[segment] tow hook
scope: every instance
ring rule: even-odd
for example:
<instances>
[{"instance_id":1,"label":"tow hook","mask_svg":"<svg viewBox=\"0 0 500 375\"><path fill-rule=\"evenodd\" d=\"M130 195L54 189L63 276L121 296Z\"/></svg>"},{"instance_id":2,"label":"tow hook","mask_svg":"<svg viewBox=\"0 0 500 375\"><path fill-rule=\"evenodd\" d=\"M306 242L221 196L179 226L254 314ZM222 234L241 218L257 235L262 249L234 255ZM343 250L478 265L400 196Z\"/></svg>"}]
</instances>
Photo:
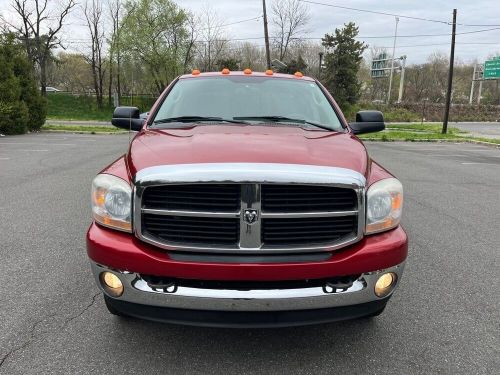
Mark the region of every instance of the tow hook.
<instances>
[{"instance_id":1,"label":"tow hook","mask_svg":"<svg viewBox=\"0 0 500 375\"><path fill-rule=\"evenodd\" d=\"M329 294L331 294L343 292L347 291L350 287L352 287L354 281L350 280L343 281L341 280L337 280L339 281L331 282L326 282L326 283L323 287L323 292Z\"/></svg>"},{"instance_id":2,"label":"tow hook","mask_svg":"<svg viewBox=\"0 0 500 375\"><path fill-rule=\"evenodd\" d=\"M174 293L176 292L178 288L175 282L171 281L172 282L158 282L160 283L147 282L148 286L154 290L155 291L162 291L165 293Z\"/></svg>"}]
</instances>

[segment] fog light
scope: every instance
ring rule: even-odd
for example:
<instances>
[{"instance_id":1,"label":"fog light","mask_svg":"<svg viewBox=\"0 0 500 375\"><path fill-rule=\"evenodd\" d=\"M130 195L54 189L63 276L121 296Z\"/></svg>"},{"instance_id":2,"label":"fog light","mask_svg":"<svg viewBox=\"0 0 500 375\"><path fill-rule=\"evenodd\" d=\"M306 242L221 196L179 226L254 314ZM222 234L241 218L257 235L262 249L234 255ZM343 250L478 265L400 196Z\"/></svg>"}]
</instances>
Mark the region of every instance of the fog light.
<instances>
[{"instance_id":1,"label":"fog light","mask_svg":"<svg viewBox=\"0 0 500 375\"><path fill-rule=\"evenodd\" d=\"M103 287L107 293L114 297L118 297L122 295L124 290L123 285L120 279L114 274L108 271L100 273L100 280Z\"/></svg>"},{"instance_id":2,"label":"fog light","mask_svg":"<svg viewBox=\"0 0 500 375\"><path fill-rule=\"evenodd\" d=\"M380 276L375 285L375 294L379 297L384 297L388 295L393 289L396 283L396 281L397 277L395 273L390 272L384 274Z\"/></svg>"}]
</instances>

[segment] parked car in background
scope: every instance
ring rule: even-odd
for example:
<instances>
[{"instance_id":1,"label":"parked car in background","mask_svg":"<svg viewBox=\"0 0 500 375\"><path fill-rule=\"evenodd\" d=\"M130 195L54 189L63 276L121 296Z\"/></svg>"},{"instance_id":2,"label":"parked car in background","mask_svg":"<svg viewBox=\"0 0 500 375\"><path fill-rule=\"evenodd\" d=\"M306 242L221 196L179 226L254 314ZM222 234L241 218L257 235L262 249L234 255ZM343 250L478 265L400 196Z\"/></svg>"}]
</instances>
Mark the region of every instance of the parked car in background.
<instances>
[{"instance_id":1,"label":"parked car in background","mask_svg":"<svg viewBox=\"0 0 500 375\"><path fill-rule=\"evenodd\" d=\"M62 91L54 87L48 86L46 88L46 92L59 92ZM40 86L40 90L42 89Z\"/></svg>"},{"instance_id":2,"label":"parked car in background","mask_svg":"<svg viewBox=\"0 0 500 375\"><path fill-rule=\"evenodd\" d=\"M357 134L384 130L383 114L376 111L360 111L353 123L348 124L334 100L319 81L299 74L255 73L248 69L243 72L224 71L201 74L198 70L174 80L157 101L145 121L138 108L120 107L115 110L112 121L115 126L138 131L126 154L101 171L92 183L92 210L94 220L87 233L87 249L96 282L103 292L106 305L112 314L133 316L152 320L196 325L242 327L283 326L319 323L377 315L383 311L401 279L407 255L407 235L400 225L404 192L400 182L370 157Z\"/></svg>"}]
</instances>

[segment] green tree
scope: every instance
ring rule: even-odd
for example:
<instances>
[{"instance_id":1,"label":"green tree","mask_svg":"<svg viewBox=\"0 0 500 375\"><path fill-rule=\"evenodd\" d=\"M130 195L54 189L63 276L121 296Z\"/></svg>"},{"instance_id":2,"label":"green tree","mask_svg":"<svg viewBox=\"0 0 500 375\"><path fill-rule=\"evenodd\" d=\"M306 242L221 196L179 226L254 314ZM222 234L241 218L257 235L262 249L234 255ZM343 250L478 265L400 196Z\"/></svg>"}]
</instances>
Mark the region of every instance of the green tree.
<instances>
[{"instance_id":1,"label":"green tree","mask_svg":"<svg viewBox=\"0 0 500 375\"><path fill-rule=\"evenodd\" d=\"M31 64L27 57L25 52L20 44L15 44L15 38L13 34L5 34L0 36L0 133L5 134L22 134L29 130L36 130L40 128L45 121L46 109L46 102L39 92L37 83L34 77Z\"/></svg>"},{"instance_id":2,"label":"green tree","mask_svg":"<svg viewBox=\"0 0 500 375\"><path fill-rule=\"evenodd\" d=\"M344 25L344 28L335 30L335 35L326 34L322 41L323 46L327 47L330 52L327 52L325 56L325 63L324 82L327 88L334 96L341 108L346 109L357 102L360 96L361 83L359 82L357 77L362 59L362 55L367 47L363 42L354 40L358 34L358 29L352 21Z\"/></svg>"},{"instance_id":3,"label":"green tree","mask_svg":"<svg viewBox=\"0 0 500 375\"><path fill-rule=\"evenodd\" d=\"M233 57L228 57L230 58L224 58L218 59L216 63L218 71L223 69L226 68L232 71L236 71L239 70L240 61L237 59Z\"/></svg>"},{"instance_id":4,"label":"green tree","mask_svg":"<svg viewBox=\"0 0 500 375\"><path fill-rule=\"evenodd\" d=\"M170 81L180 74L184 72L187 54L192 47L189 29L189 14L170 0L130 0L125 3L125 13L120 28L120 34L122 52L131 60L139 61L147 70L154 86L158 92L162 91Z\"/></svg>"},{"instance_id":5,"label":"green tree","mask_svg":"<svg viewBox=\"0 0 500 375\"><path fill-rule=\"evenodd\" d=\"M308 66L300 53L297 59L292 59L289 61L284 62L288 65L284 69L280 70L280 72L289 74L293 74L297 72L300 72L305 73Z\"/></svg>"}]
</instances>

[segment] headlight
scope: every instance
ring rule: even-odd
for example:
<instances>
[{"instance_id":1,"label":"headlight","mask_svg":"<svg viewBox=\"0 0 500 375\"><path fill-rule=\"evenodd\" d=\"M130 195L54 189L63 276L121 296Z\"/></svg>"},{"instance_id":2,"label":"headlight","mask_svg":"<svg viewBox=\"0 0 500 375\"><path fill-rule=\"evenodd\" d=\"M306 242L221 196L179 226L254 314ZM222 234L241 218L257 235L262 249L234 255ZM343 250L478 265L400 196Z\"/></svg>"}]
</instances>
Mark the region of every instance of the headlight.
<instances>
[{"instance_id":1,"label":"headlight","mask_svg":"<svg viewBox=\"0 0 500 375\"><path fill-rule=\"evenodd\" d=\"M403 202L403 190L401 182L394 178L388 178L374 183L368 190L366 200L366 226L365 233L370 234L385 231L393 228L399 225L401 219Z\"/></svg>"},{"instance_id":2,"label":"headlight","mask_svg":"<svg viewBox=\"0 0 500 375\"><path fill-rule=\"evenodd\" d=\"M131 200L132 190L128 183L117 177L106 174L100 174L93 180L91 197L92 201L92 211L95 221L105 226L124 231L131 232Z\"/></svg>"}]
</instances>

